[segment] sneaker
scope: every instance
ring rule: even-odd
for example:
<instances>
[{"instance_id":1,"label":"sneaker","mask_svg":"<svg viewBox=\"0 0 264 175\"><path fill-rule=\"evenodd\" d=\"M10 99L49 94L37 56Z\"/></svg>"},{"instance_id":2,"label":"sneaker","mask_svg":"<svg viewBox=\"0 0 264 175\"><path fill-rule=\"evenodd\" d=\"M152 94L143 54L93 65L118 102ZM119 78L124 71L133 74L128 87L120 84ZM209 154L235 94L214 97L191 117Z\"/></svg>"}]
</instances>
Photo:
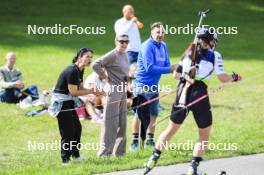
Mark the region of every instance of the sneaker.
<instances>
[{"instance_id":1,"label":"sneaker","mask_svg":"<svg viewBox=\"0 0 264 175\"><path fill-rule=\"evenodd\" d=\"M150 148L154 148L155 146L155 142L152 140L147 140L145 144L144 145L145 150L146 149Z\"/></svg>"},{"instance_id":2,"label":"sneaker","mask_svg":"<svg viewBox=\"0 0 264 175\"><path fill-rule=\"evenodd\" d=\"M100 124L103 124L104 123L103 114L100 114L98 120L96 121Z\"/></svg>"},{"instance_id":3,"label":"sneaker","mask_svg":"<svg viewBox=\"0 0 264 175\"><path fill-rule=\"evenodd\" d=\"M139 148L138 143L132 143L130 147L129 146L129 151L133 151L132 152L139 150Z\"/></svg>"},{"instance_id":4,"label":"sneaker","mask_svg":"<svg viewBox=\"0 0 264 175\"><path fill-rule=\"evenodd\" d=\"M208 174L202 171L197 167L193 166L189 166L188 170L186 175L206 175Z\"/></svg>"},{"instance_id":5,"label":"sneaker","mask_svg":"<svg viewBox=\"0 0 264 175\"><path fill-rule=\"evenodd\" d=\"M49 96L47 96L43 94L44 95L40 95L39 98L39 99L33 101L32 105L35 106L37 106L44 105L44 106L48 104L48 99L49 101L48 97Z\"/></svg>"},{"instance_id":6,"label":"sneaker","mask_svg":"<svg viewBox=\"0 0 264 175\"><path fill-rule=\"evenodd\" d=\"M101 117L102 113L100 109L95 108L95 111L97 115Z\"/></svg>"},{"instance_id":7,"label":"sneaker","mask_svg":"<svg viewBox=\"0 0 264 175\"><path fill-rule=\"evenodd\" d=\"M25 109L31 107L32 107L32 97L29 96L27 97L21 101L19 103L20 108Z\"/></svg>"},{"instance_id":8,"label":"sneaker","mask_svg":"<svg viewBox=\"0 0 264 175\"><path fill-rule=\"evenodd\" d=\"M104 123L104 120L101 118L97 120L97 123L102 124Z\"/></svg>"},{"instance_id":9,"label":"sneaker","mask_svg":"<svg viewBox=\"0 0 264 175\"><path fill-rule=\"evenodd\" d=\"M144 175L145 175L153 169L157 164L157 162L160 156L157 154L152 154L152 155L146 163L144 167L146 168Z\"/></svg>"},{"instance_id":10,"label":"sneaker","mask_svg":"<svg viewBox=\"0 0 264 175\"><path fill-rule=\"evenodd\" d=\"M100 117L102 116L94 115L96 116L92 116L91 122L94 123L98 123L102 124L104 120L102 120L104 119Z\"/></svg>"},{"instance_id":11,"label":"sneaker","mask_svg":"<svg viewBox=\"0 0 264 175\"><path fill-rule=\"evenodd\" d=\"M75 162L76 161L85 161L87 159L83 156L80 156L76 158L74 157Z\"/></svg>"}]
</instances>

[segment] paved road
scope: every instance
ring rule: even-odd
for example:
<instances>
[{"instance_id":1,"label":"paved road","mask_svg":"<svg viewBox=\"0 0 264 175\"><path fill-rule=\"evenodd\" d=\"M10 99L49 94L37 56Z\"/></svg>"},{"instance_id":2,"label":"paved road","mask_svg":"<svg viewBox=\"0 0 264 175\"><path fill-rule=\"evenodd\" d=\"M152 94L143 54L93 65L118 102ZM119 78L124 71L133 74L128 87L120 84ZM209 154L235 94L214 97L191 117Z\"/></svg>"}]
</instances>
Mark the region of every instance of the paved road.
<instances>
[{"instance_id":1,"label":"paved road","mask_svg":"<svg viewBox=\"0 0 264 175\"><path fill-rule=\"evenodd\" d=\"M264 175L264 154L256 154L254 155L242 156L229 158L225 158L206 161L202 162L200 166L201 169L206 171L208 175L218 175L219 170L225 170L227 173L227 175ZM169 166L165 166L157 167L151 171L148 175L180 175L186 172L186 170L188 167L189 163L185 163L181 164L173 165ZM120 172L116 172L105 174L103 175L142 175L144 171L143 169L138 169L136 170L124 171Z\"/></svg>"}]
</instances>

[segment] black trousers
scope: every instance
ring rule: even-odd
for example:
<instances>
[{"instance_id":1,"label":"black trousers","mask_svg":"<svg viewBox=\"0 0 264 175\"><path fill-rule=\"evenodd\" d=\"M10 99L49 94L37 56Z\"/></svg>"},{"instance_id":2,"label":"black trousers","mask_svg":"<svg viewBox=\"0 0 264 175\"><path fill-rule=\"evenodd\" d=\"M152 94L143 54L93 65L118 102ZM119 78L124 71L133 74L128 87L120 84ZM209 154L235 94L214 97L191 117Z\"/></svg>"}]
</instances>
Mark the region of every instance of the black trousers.
<instances>
[{"instance_id":1,"label":"black trousers","mask_svg":"<svg viewBox=\"0 0 264 175\"><path fill-rule=\"evenodd\" d=\"M71 156L76 158L80 156L79 152L80 146L81 131L82 129L81 124L75 110L70 110L72 111L63 111L59 113L57 117L61 138L61 157L63 162L70 160ZM62 110L73 109L74 109L74 102L72 101L66 101L64 102L63 103Z\"/></svg>"}]
</instances>

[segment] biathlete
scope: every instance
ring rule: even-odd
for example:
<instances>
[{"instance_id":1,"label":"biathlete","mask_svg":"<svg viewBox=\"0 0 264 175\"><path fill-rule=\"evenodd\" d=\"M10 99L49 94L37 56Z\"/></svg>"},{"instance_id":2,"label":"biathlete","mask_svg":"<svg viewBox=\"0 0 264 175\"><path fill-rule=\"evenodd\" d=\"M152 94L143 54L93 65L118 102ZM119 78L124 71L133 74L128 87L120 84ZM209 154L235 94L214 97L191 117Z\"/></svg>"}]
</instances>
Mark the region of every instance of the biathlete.
<instances>
[{"instance_id":1,"label":"biathlete","mask_svg":"<svg viewBox=\"0 0 264 175\"><path fill-rule=\"evenodd\" d=\"M187 82L183 77L184 63L187 59L190 59L191 51L187 51L178 65L174 73L174 77L180 79L177 92L176 98L173 104L170 119L170 123L166 129L159 137L154 149L153 153L147 162L145 166L146 170L145 174L155 167L159 158L167 143L178 130L187 116L188 111L192 111L195 121L199 129L199 137L198 141L195 145L193 152L193 156L189 167L186 175L199 175L203 173L198 169L198 167L203 158L204 153L207 146L209 138L212 125L212 115L211 108L208 95L206 81L211 78L214 71L218 78L223 83L241 81L241 76L235 73L231 75L225 73L223 66L222 58L221 54L215 51L214 50L218 41L217 38L217 34L209 31L208 29L204 29L198 36L198 42L196 50L196 70L194 82L188 89L186 95L186 105L182 106L179 102L181 94L180 87ZM185 106L202 97L203 96L207 97L189 107Z\"/></svg>"}]
</instances>

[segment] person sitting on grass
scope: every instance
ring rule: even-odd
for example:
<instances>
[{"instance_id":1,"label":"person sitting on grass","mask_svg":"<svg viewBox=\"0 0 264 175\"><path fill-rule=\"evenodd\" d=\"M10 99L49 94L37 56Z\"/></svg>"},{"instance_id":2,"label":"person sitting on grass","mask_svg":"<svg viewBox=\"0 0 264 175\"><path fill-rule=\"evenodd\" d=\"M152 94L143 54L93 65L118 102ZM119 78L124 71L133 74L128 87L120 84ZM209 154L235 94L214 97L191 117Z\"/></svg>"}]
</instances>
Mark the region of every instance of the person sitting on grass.
<instances>
[{"instance_id":1,"label":"person sitting on grass","mask_svg":"<svg viewBox=\"0 0 264 175\"><path fill-rule=\"evenodd\" d=\"M94 122L102 123L103 118L102 113L103 105L105 102L105 98L101 96L97 96L93 94L88 94L88 95L80 97L83 102L84 102L86 110L91 117L93 123ZM105 84L103 80L99 78L99 76L94 72L88 76L84 83L84 88L91 89L96 88L102 90L103 90Z\"/></svg>"},{"instance_id":2,"label":"person sitting on grass","mask_svg":"<svg viewBox=\"0 0 264 175\"><path fill-rule=\"evenodd\" d=\"M17 103L29 96L34 100L38 99L38 90L36 86L34 85L29 86L28 88L24 88L25 86L22 80L22 74L19 69L15 68L16 60L16 54L13 52L8 52L5 57L6 63L4 66L0 67L0 100L1 102L12 103Z\"/></svg>"},{"instance_id":3,"label":"person sitting on grass","mask_svg":"<svg viewBox=\"0 0 264 175\"><path fill-rule=\"evenodd\" d=\"M103 117L102 113L103 107L106 103L105 98L100 96L96 96L93 94L88 94L88 95L80 97L83 102L84 102L86 110L91 117L92 121L93 122L103 123ZM105 86L105 81L101 80L97 73L94 72L88 76L84 83L84 88L91 89L96 88L106 91ZM130 67L129 75L131 78L131 80L128 80L127 97L127 107L128 109L132 107L133 101L132 82L132 78L133 80L136 69L136 64L132 64Z\"/></svg>"}]
</instances>

